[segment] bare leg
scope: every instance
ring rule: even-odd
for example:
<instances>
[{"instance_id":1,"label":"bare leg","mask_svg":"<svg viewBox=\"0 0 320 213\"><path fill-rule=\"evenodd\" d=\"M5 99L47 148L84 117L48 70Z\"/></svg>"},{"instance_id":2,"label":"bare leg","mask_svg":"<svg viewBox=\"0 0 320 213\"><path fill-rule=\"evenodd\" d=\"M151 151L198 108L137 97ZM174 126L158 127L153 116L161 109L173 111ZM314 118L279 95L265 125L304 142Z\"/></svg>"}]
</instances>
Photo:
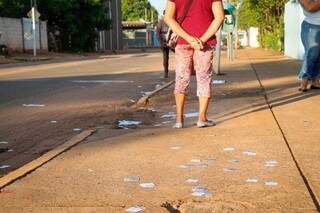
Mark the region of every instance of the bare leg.
<instances>
[{"instance_id":1,"label":"bare leg","mask_svg":"<svg viewBox=\"0 0 320 213\"><path fill-rule=\"evenodd\" d=\"M176 106L176 123L183 123L184 112L185 98L185 94L175 94Z\"/></svg>"},{"instance_id":2,"label":"bare leg","mask_svg":"<svg viewBox=\"0 0 320 213\"><path fill-rule=\"evenodd\" d=\"M163 53L163 60L164 74L164 78L168 78L169 68L169 53L170 49L166 47L162 49Z\"/></svg>"},{"instance_id":3,"label":"bare leg","mask_svg":"<svg viewBox=\"0 0 320 213\"><path fill-rule=\"evenodd\" d=\"M174 91L176 103L176 124L181 124L183 128L184 116L184 112L185 98L188 91L189 83L190 83L191 73L192 64L194 51L191 47L183 45L178 45L175 50L176 67L175 74L176 74L175 79L176 79L175 84L175 89ZM177 127L176 125L172 127L175 128L182 128L178 125Z\"/></svg>"},{"instance_id":4,"label":"bare leg","mask_svg":"<svg viewBox=\"0 0 320 213\"><path fill-rule=\"evenodd\" d=\"M194 59L194 63L196 72L197 84L197 95L199 99L199 118L198 123L199 123L198 127L204 127L208 126L207 120L207 114L211 93L212 70L212 66L213 52L211 48L207 49L205 49L201 51L195 51Z\"/></svg>"},{"instance_id":5,"label":"bare leg","mask_svg":"<svg viewBox=\"0 0 320 213\"><path fill-rule=\"evenodd\" d=\"M299 90L302 91L306 92L305 91L307 90L309 81L308 79L303 79L301 82Z\"/></svg>"},{"instance_id":6,"label":"bare leg","mask_svg":"<svg viewBox=\"0 0 320 213\"><path fill-rule=\"evenodd\" d=\"M209 120L207 118L207 114L210 98L208 97L199 97L199 121L205 121Z\"/></svg>"}]
</instances>

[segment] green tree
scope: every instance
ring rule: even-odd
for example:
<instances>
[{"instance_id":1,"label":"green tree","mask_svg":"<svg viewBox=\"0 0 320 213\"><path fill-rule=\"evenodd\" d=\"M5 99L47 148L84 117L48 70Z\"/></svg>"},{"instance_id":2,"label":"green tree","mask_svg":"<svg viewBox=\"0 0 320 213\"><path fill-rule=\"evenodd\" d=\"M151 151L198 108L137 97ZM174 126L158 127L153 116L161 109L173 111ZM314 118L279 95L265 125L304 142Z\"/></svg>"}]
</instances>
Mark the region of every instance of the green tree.
<instances>
[{"instance_id":1,"label":"green tree","mask_svg":"<svg viewBox=\"0 0 320 213\"><path fill-rule=\"evenodd\" d=\"M44 14L42 18L49 20L49 23L53 26L57 26L61 34L63 45L66 49L79 50L83 50L88 51L92 50L94 46L94 42L97 35L97 30L104 30L109 28L110 24L108 18L108 8L104 4L105 1L101 0L49 0L51 1L44 0L40 0L39 6L39 10Z\"/></svg>"},{"instance_id":2,"label":"green tree","mask_svg":"<svg viewBox=\"0 0 320 213\"><path fill-rule=\"evenodd\" d=\"M251 27L258 27L260 31L259 39L261 44L263 48L267 48L272 49L278 51L283 51L284 41L284 6L287 0L244 0L243 4L240 11L239 22L240 27L244 29Z\"/></svg>"},{"instance_id":3,"label":"green tree","mask_svg":"<svg viewBox=\"0 0 320 213\"><path fill-rule=\"evenodd\" d=\"M28 13L28 8L30 11L30 0L0 0L0 17L6 17L19 18L23 16L26 16L27 11Z\"/></svg>"},{"instance_id":4,"label":"green tree","mask_svg":"<svg viewBox=\"0 0 320 213\"><path fill-rule=\"evenodd\" d=\"M108 8L107 8L104 0L49 0L51 1L43 0L37 0L38 11L40 11L42 20L47 20L49 25L60 31L62 46L63 50L89 51L94 49L94 42L97 35L97 30L102 30L110 28L110 20L108 20ZM30 8L30 0L0 0L0 16L20 18L21 17L25 17Z\"/></svg>"},{"instance_id":5,"label":"green tree","mask_svg":"<svg viewBox=\"0 0 320 213\"><path fill-rule=\"evenodd\" d=\"M124 21L136 21L140 19L144 19L147 14L147 20L145 21L149 21L155 24L158 20L158 15L159 15L156 9L152 6L148 0L122 0L122 17ZM153 20L151 20L151 14L153 14ZM147 13L146 15L145 12L147 8Z\"/></svg>"}]
</instances>

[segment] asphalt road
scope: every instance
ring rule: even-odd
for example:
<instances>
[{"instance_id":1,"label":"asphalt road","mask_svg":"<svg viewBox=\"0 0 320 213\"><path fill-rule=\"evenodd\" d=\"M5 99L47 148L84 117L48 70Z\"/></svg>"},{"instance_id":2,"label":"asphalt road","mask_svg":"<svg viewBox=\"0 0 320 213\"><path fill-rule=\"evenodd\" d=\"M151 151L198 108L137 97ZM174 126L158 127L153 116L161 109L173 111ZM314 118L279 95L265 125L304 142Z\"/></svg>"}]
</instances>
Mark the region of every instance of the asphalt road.
<instances>
[{"instance_id":1,"label":"asphalt road","mask_svg":"<svg viewBox=\"0 0 320 213\"><path fill-rule=\"evenodd\" d=\"M143 120L145 124L151 124L149 117L155 115L135 111L129 107L145 92L153 90L157 84L163 83L161 68L161 53L141 53L141 54L101 56L94 59L62 62L49 62L33 64L27 63L21 64L7 65L0 67L0 142L8 142L0 144L0 164L11 166L0 171L1 176L36 158L64 142L77 133L74 129L85 129L103 127L110 130L110 136L122 134L121 130L112 130L117 119L135 118Z\"/></svg>"}]
</instances>

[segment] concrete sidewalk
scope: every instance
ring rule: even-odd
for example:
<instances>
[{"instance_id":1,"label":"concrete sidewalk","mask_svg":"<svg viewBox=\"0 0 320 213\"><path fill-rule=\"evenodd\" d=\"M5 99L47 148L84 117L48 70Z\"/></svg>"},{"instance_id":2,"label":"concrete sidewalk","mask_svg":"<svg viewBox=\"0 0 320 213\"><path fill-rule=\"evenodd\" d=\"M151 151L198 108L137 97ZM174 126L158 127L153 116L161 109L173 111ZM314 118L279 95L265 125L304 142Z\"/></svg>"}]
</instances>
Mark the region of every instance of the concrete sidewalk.
<instances>
[{"instance_id":1,"label":"concrete sidewalk","mask_svg":"<svg viewBox=\"0 0 320 213\"><path fill-rule=\"evenodd\" d=\"M260 50L248 49L238 51L238 59L232 63L223 62L223 71L227 75L218 77L227 80L227 84L216 86L214 90L214 99L210 109L210 117L218 120L218 125L212 128L200 129L194 127L195 118L188 119L186 123L187 128L180 130L171 129L172 119L163 119L165 126L141 131L119 137L94 140L94 136L81 144L51 161L27 176L6 187L0 194L0 212L124 212L128 208L135 205L145 206L145 212L299 212L317 212L320 197L319 142L320 107L316 105L320 103L319 92L298 93L296 75L300 63L277 54ZM167 89L155 99L157 110L163 114L174 110L171 95L173 89ZM211 196L203 197L192 196L192 186L206 186ZM189 95L186 112L193 112L198 109L195 95ZM154 183L155 187L151 189L143 189L138 183ZM139 182L125 182L124 177L139 176ZM199 183L186 183L187 179L199 180ZM194 92L195 86L194 82L190 89Z\"/></svg>"}]
</instances>

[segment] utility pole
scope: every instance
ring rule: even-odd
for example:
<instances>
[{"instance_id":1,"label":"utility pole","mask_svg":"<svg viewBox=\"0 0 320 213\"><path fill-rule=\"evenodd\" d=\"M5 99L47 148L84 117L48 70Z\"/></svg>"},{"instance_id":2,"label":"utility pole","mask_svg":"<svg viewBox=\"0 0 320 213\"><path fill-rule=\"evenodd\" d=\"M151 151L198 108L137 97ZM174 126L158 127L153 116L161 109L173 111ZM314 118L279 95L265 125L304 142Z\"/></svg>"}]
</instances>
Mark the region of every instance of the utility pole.
<instances>
[{"instance_id":1,"label":"utility pole","mask_svg":"<svg viewBox=\"0 0 320 213\"><path fill-rule=\"evenodd\" d=\"M215 57L214 64L214 71L216 75L221 75L220 66L221 62L220 64L221 58L221 26L216 34L217 40L217 41Z\"/></svg>"},{"instance_id":2,"label":"utility pole","mask_svg":"<svg viewBox=\"0 0 320 213\"><path fill-rule=\"evenodd\" d=\"M145 8L145 22L147 22L147 8Z\"/></svg>"},{"instance_id":3,"label":"utility pole","mask_svg":"<svg viewBox=\"0 0 320 213\"><path fill-rule=\"evenodd\" d=\"M31 8L32 18L32 22L33 38L33 55L35 56L37 55L36 44L36 27L35 12L36 4L36 0L34 0L34 3L33 0L31 0L31 6L32 10Z\"/></svg>"},{"instance_id":4,"label":"utility pole","mask_svg":"<svg viewBox=\"0 0 320 213\"><path fill-rule=\"evenodd\" d=\"M235 40L235 50L236 52L239 47L238 43L239 43L238 31L239 27L239 15L241 7L243 3L243 0L241 0L236 6L236 15L235 30L236 35Z\"/></svg>"},{"instance_id":5,"label":"utility pole","mask_svg":"<svg viewBox=\"0 0 320 213\"><path fill-rule=\"evenodd\" d=\"M151 24L153 28L154 26L154 14L152 9L151 11Z\"/></svg>"}]
</instances>

